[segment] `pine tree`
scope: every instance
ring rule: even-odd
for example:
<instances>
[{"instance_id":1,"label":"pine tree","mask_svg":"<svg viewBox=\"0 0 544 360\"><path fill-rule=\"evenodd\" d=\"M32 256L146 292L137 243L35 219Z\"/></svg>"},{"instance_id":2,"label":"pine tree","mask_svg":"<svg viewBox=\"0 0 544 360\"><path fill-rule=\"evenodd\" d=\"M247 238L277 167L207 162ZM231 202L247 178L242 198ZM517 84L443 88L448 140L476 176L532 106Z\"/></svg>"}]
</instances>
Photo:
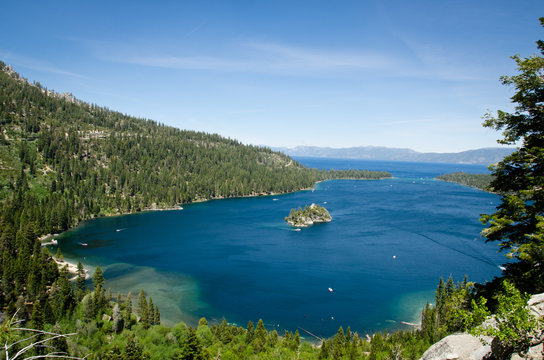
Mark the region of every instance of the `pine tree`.
<instances>
[{"instance_id":1,"label":"pine tree","mask_svg":"<svg viewBox=\"0 0 544 360\"><path fill-rule=\"evenodd\" d=\"M155 325L160 325L161 323L160 313L159 310L158 306L155 306L154 315L155 316L154 321Z\"/></svg>"},{"instance_id":2,"label":"pine tree","mask_svg":"<svg viewBox=\"0 0 544 360\"><path fill-rule=\"evenodd\" d=\"M253 340L255 335L255 331L254 326L251 320L249 320L246 329L246 333L245 340L246 344L250 344Z\"/></svg>"},{"instance_id":3,"label":"pine tree","mask_svg":"<svg viewBox=\"0 0 544 360\"><path fill-rule=\"evenodd\" d=\"M145 351L144 351L143 347L137 339L135 334L132 334L128 342L123 356L124 360L145 360L150 358L150 355Z\"/></svg>"},{"instance_id":4,"label":"pine tree","mask_svg":"<svg viewBox=\"0 0 544 360\"><path fill-rule=\"evenodd\" d=\"M262 319L259 319L256 329L255 334L255 338L258 339L259 339L264 343L268 334L264 326Z\"/></svg>"},{"instance_id":5,"label":"pine tree","mask_svg":"<svg viewBox=\"0 0 544 360\"><path fill-rule=\"evenodd\" d=\"M342 358L343 355L345 351L345 335L342 327L340 325L340 327L337 333L334 337L333 339L332 350L332 354L333 358L338 359Z\"/></svg>"},{"instance_id":6,"label":"pine tree","mask_svg":"<svg viewBox=\"0 0 544 360\"><path fill-rule=\"evenodd\" d=\"M203 348L194 328L189 327L186 332L185 336L181 339L180 344L180 348L179 353L177 358L181 360L204 360Z\"/></svg>"},{"instance_id":7,"label":"pine tree","mask_svg":"<svg viewBox=\"0 0 544 360\"><path fill-rule=\"evenodd\" d=\"M63 255L60 249L60 246L59 249L58 247L55 255L55 258L59 260L63 260Z\"/></svg>"},{"instance_id":8,"label":"pine tree","mask_svg":"<svg viewBox=\"0 0 544 360\"><path fill-rule=\"evenodd\" d=\"M77 268L75 284L76 292L78 299L81 299L85 291L85 279L86 275L85 270L81 262L79 261L78 260Z\"/></svg>"},{"instance_id":9,"label":"pine tree","mask_svg":"<svg viewBox=\"0 0 544 360\"><path fill-rule=\"evenodd\" d=\"M140 317L142 317L144 310L147 310L147 304L146 295L143 289L141 289L138 295L137 302L137 312Z\"/></svg>"},{"instance_id":10,"label":"pine tree","mask_svg":"<svg viewBox=\"0 0 544 360\"><path fill-rule=\"evenodd\" d=\"M97 266L94 274L92 280L95 289L98 287L103 287L103 286L105 282L101 268L98 266Z\"/></svg>"},{"instance_id":11,"label":"pine tree","mask_svg":"<svg viewBox=\"0 0 544 360\"><path fill-rule=\"evenodd\" d=\"M327 341L325 340L323 340L321 346L320 353L319 351L318 359L322 360L329 359L329 346Z\"/></svg>"},{"instance_id":12,"label":"pine tree","mask_svg":"<svg viewBox=\"0 0 544 360\"><path fill-rule=\"evenodd\" d=\"M292 348L293 346L293 350L298 349L301 343L300 335L298 329L297 329L294 336L293 343Z\"/></svg>"},{"instance_id":13,"label":"pine tree","mask_svg":"<svg viewBox=\"0 0 544 360\"><path fill-rule=\"evenodd\" d=\"M148 308L148 312L147 317L148 315L148 321L147 321L149 325L154 325L155 315L155 307L154 305L151 297L149 297Z\"/></svg>"},{"instance_id":14,"label":"pine tree","mask_svg":"<svg viewBox=\"0 0 544 360\"><path fill-rule=\"evenodd\" d=\"M132 297L132 293L133 292L129 291L125 300L124 307L125 310L124 315L125 322L126 326L130 326L131 324L132 310L133 301Z\"/></svg>"},{"instance_id":15,"label":"pine tree","mask_svg":"<svg viewBox=\"0 0 544 360\"><path fill-rule=\"evenodd\" d=\"M40 302L41 301L36 301L33 307L33 311L31 317L32 328L36 329L41 330L44 328L44 315L42 306Z\"/></svg>"},{"instance_id":16,"label":"pine tree","mask_svg":"<svg viewBox=\"0 0 544 360\"><path fill-rule=\"evenodd\" d=\"M507 256L517 261L506 264L505 274L520 288L531 293L538 293L544 291L544 198L542 189L544 181L544 101L544 41L538 40L537 44L540 54L523 59L518 55L512 57L517 64L519 75L501 77L502 84L514 86L516 92L511 99L516 105L513 113L498 111L497 116L487 115L483 126L502 131L503 138L498 143L520 146L517 150L492 167L492 173L495 177L491 184L491 188L501 195L501 203L494 214L482 216L481 221L489 226L482 233L487 242L498 241L500 249L508 252ZM539 21L544 28L544 16Z\"/></svg>"}]
</instances>

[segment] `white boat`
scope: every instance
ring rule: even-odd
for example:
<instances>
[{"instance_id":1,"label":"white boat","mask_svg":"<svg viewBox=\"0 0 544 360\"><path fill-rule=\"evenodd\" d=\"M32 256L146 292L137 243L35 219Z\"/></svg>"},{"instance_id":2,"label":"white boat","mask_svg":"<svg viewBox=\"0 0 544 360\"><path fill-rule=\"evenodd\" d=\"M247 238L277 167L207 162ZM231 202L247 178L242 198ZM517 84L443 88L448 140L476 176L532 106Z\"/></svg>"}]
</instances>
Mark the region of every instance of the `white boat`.
<instances>
[{"instance_id":1,"label":"white boat","mask_svg":"<svg viewBox=\"0 0 544 360\"><path fill-rule=\"evenodd\" d=\"M330 293L331 292L332 294L333 290L333 289L329 287L328 289Z\"/></svg>"}]
</instances>

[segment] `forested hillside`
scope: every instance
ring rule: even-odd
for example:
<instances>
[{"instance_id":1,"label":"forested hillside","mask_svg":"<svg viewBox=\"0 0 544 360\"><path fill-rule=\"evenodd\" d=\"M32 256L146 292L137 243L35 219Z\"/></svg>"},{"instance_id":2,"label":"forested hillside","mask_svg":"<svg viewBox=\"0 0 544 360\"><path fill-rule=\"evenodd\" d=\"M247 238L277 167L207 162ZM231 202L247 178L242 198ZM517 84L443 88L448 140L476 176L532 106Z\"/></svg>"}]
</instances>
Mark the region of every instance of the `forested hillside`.
<instances>
[{"instance_id":1,"label":"forested hillside","mask_svg":"<svg viewBox=\"0 0 544 360\"><path fill-rule=\"evenodd\" d=\"M78 332L77 342L56 339L48 345L60 353L99 358L112 347L93 341L125 330L124 334L133 337L120 345L125 358L146 358L130 355L139 344L130 328L134 325L143 330L160 322L159 310L153 305L151 298L138 299L137 316L132 314L132 302L130 294L118 296L116 301L105 290L104 278L93 278L93 291L87 288L80 268L74 286L66 269L59 271L56 264L39 241L40 235L62 232L88 218L154 209L175 207L179 204L216 198L284 193L311 187L317 180L347 178L353 179L391 177L389 173L345 170L322 171L307 168L285 155L263 147L247 146L219 135L180 130L149 120L136 118L80 101L67 94L59 94L21 78L13 69L0 62L0 206L2 210L0 217L0 319L3 323L0 333L2 344L12 342L11 355L24 348L29 342L17 342L28 336L30 341L36 338L23 331L13 330L22 326L56 332ZM192 339L184 331L171 339L175 349L179 349L181 342ZM37 356L50 350L38 347L26 353ZM40 334L37 341L47 334Z\"/></svg>"},{"instance_id":2,"label":"forested hillside","mask_svg":"<svg viewBox=\"0 0 544 360\"><path fill-rule=\"evenodd\" d=\"M0 121L2 125L0 140L0 193L5 211L18 219L23 208L25 221L33 222L39 234L63 231L83 220L93 216L133 212L153 208L163 208L205 199L289 192L312 186L314 182L329 178L374 178L390 176L389 174L359 171L341 171L325 172L306 168L287 156L264 147L246 146L234 140L222 138L218 135L187 131L165 126L149 120L135 118L79 101L68 95L47 90L38 83L30 84L4 64L0 62Z\"/></svg>"}]
</instances>

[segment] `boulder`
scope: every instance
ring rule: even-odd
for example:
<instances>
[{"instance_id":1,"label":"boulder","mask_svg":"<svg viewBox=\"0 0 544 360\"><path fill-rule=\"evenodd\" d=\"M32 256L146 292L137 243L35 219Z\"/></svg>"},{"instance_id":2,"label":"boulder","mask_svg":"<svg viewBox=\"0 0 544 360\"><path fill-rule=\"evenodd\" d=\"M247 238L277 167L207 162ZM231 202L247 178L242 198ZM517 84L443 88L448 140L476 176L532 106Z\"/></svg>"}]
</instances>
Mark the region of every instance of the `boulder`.
<instances>
[{"instance_id":1,"label":"boulder","mask_svg":"<svg viewBox=\"0 0 544 360\"><path fill-rule=\"evenodd\" d=\"M421 360L479 360L487 358L491 351L490 345L484 345L480 339L469 334L454 334L449 336L448 336L433 345L425 352L421 358ZM488 344L491 339L485 339Z\"/></svg>"},{"instance_id":2,"label":"boulder","mask_svg":"<svg viewBox=\"0 0 544 360\"><path fill-rule=\"evenodd\" d=\"M529 309L530 311L535 317L540 318L544 317L544 293L541 294L533 295L528 302Z\"/></svg>"},{"instance_id":3,"label":"boulder","mask_svg":"<svg viewBox=\"0 0 544 360\"><path fill-rule=\"evenodd\" d=\"M522 356L516 353L512 355L510 359L513 360L540 360L544 358L544 351L543 344L541 343L535 346L532 346L524 356Z\"/></svg>"}]
</instances>

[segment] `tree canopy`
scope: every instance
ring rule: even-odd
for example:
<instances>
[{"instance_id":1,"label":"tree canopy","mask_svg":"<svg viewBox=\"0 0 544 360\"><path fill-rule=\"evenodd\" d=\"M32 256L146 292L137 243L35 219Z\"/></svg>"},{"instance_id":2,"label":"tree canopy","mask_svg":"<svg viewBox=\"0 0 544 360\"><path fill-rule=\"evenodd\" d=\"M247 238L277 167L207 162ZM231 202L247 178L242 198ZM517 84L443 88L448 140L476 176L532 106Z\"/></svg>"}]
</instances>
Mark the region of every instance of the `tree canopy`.
<instances>
[{"instance_id":1,"label":"tree canopy","mask_svg":"<svg viewBox=\"0 0 544 360\"><path fill-rule=\"evenodd\" d=\"M483 126L503 131L499 143L519 146L519 149L491 168L495 179L491 182L491 187L502 196L501 203L494 214L482 216L482 220L488 227L482 232L487 241L498 241L501 249L508 252L508 256L517 261L507 264L505 275L511 278L519 288L532 293L544 291L544 118L544 42L540 40L537 44L540 53L524 58L516 54L513 58L517 65L518 74L513 76L504 76L500 79L504 85L514 86L515 92L511 99L516 104L514 112L498 111L496 116L487 114ZM540 18L541 25L544 26L544 18Z\"/></svg>"}]
</instances>

